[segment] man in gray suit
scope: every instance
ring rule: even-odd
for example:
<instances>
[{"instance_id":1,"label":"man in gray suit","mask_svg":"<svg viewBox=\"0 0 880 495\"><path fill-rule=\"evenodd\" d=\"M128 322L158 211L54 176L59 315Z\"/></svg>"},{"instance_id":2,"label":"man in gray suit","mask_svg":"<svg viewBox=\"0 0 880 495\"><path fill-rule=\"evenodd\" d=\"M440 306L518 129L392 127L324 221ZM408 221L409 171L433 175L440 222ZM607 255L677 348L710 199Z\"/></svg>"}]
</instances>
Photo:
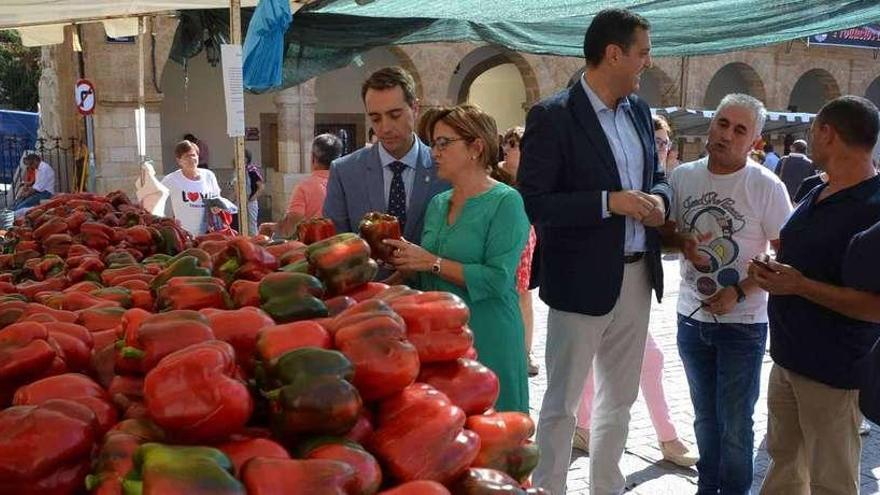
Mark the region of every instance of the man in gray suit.
<instances>
[{"instance_id":1,"label":"man in gray suit","mask_svg":"<svg viewBox=\"0 0 880 495\"><path fill-rule=\"evenodd\" d=\"M792 144L791 153L783 158L779 163L776 172L785 185L791 199L795 198L797 191L804 179L816 173L812 160L806 156L807 148L807 141L799 139Z\"/></svg>"},{"instance_id":2,"label":"man in gray suit","mask_svg":"<svg viewBox=\"0 0 880 495\"><path fill-rule=\"evenodd\" d=\"M427 204L433 196L450 187L447 183L438 179L429 147L420 141L414 132L418 109L414 79L401 67L387 67L374 72L362 85L362 97L372 128L379 140L376 145L360 149L333 162L331 166L323 212L325 217L332 219L338 232L356 232L360 221L365 214L372 211L386 212L399 218L404 237L415 244L420 242Z\"/></svg>"}]
</instances>

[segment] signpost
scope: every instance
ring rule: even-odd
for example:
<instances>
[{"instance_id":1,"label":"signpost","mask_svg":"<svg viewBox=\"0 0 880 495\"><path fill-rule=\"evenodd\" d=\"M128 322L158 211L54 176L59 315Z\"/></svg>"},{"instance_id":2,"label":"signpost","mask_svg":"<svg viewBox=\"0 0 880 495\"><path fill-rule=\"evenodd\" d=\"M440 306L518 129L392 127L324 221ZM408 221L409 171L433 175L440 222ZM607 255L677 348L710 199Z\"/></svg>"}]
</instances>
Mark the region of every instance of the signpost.
<instances>
[{"instance_id":1,"label":"signpost","mask_svg":"<svg viewBox=\"0 0 880 495\"><path fill-rule=\"evenodd\" d=\"M249 192L247 189L247 173L245 167L244 146L244 122L240 122L240 134L236 128L234 139L234 163L238 189L239 211L238 215L239 221L239 232L243 235L248 235L248 207L247 200ZM238 45L239 62L242 42L241 29L241 14L240 10L241 0L230 0L230 31L231 45ZM243 84L239 70L238 84Z\"/></svg>"},{"instance_id":2,"label":"signpost","mask_svg":"<svg viewBox=\"0 0 880 495\"><path fill-rule=\"evenodd\" d=\"M96 169L94 147L94 130L93 115L96 103L96 93L94 84L90 81L86 79L79 79L75 86L75 101L78 112L85 117L87 146L89 154L88 163L88 191L95 192L95 179Z\"/></svg>"}]
</instances>

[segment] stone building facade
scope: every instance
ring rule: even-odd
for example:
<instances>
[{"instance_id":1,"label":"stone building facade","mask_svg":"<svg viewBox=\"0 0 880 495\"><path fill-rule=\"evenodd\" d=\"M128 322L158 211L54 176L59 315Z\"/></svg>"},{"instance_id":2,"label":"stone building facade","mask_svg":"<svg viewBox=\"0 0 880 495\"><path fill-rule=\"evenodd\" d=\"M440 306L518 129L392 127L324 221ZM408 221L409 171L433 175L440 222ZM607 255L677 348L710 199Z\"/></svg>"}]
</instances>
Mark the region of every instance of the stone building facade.
<instances>
[{"instance_id":1,"label":"stone building facade","mask_svg":"<svg viewBox=\"0 0 880 495\"><path fill-rule=\"evenodd\" d=\"M532 104L568 85L582 71L582 59L519 53L493 46L464 43L436 43L376 48L348 66L323 75L298 86L270 94L245 96L246 124L258 139L245 144L267 171L268 193L262 204L262 220L281 217L294 184L310 171L310 142L317 131L345 129L353 147L361 146L366 139L368 125L360 100L360 84L369 73L382 66L396 64L407 68L416 79L418 96L423 107L467 102L475 86L496 68L505 67L506 80L493 82L509 97L505 105L516 108L520 120ZM770 110L815 112L824 102L842 94L865 95L880 106L880 65L871 50L806 45L802 40L777 45L707 56L655 58L653 67L643 74L641 93L653 107L714 108L725 93L744 92L762 99ZM133 183L138 170L133 111L137 106L138 70L137 44L108 44L100 24L81 26L80 40L84 50L81 72L78 52L72 50L72 28L65 44L43 49L44 78L40 85L45 133L67 137L81 134L81 119L75 112L71 88L82 72L97 85L96 138L97 185L99 192L121 189L133 195ZM149 34L145 42L146 64L147 154L155 160L160 175L175 169L172 147L188 131L210 143L212 167L228 189L223 193L232 199L232 140L226 137L220 66L211 66L202 54L192 59L185 68L167 59L177 22L172 18L156 17L148 22ZM687 148L694 154L702 145L696 141ZM781 143L782 136L769 136L773 142Z\"/></svg>"}]
</instances>

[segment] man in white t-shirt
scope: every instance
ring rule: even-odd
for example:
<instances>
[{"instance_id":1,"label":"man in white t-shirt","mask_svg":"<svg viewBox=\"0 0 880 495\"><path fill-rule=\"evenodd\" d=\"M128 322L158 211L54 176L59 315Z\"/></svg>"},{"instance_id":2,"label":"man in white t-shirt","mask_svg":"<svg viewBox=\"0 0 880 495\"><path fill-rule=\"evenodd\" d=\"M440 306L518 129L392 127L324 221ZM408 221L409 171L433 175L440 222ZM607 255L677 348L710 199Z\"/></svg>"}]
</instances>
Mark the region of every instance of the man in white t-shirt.
<instances>
[{"instance_id":1,"label":"man in white t-shirt","mask_svg":"<svg viewBox=\"0 0 880 495\"><path fill-rule=\"evenodd\" d=\"M207 222L205 200L211 198L219 197L221 191L215 175L211 170L198 168L199 158L199 150L196 144L185 140L177 144L175 148L175 154L179 169L165 176L162 181L163 186L168 187L173 215L179 222L184 229L190 232L194 236L205 234L207 229Z\"/></svg>"},{"instance_id":2,"label":"man in white t-shirt","mask_svg":"<svg viewBox=\"0 0 880 495\"><path fill-rule=\"evenodd\" d=\"M776 246L781 228L792 210L785 186L772 171L748 159L748 152L759 138L767 114L761 102L747 95L731 94L722 100L710 125L707 148L708 157L675 168L668 179L675 196L664 238L683 251L678 308L678 345L688 380L695 413L694 427L700 454L698 493L748 494L753 480L752 462L754 442L752 414L759 394L760 373L767 335L767 296L748 275L748 263L753 257L768 252L768 243Z\"/></svg>"},{"instance_id":3,"label":"man in white t-shirt","mask_svg":"<svg viewBox=\"0 0 880 495\"><path fill-rule=\"evenodd\" d=\"M23 160L28 170L35 172L34 179L32 184L27 184L19 194L19 198L13 206L12 210L18 210L31 207L38 205L41 201L51 198L55 191L55 175L54 171L50 165L42 160L40 156L36 154L28 154Z\"/></svg>"}]
</instances>

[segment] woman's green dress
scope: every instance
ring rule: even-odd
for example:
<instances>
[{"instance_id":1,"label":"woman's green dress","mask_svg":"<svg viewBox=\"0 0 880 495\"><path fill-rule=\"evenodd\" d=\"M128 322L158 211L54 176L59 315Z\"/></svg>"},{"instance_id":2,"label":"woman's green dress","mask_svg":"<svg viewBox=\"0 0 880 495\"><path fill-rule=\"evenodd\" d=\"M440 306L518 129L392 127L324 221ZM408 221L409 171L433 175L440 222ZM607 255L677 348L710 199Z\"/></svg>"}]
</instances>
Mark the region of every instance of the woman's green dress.
<instances>
[{"instance_id":1,"label":"woman's green dress","mask_svg":"<svg viewBox=\"0 0 880 495\"><path fill-rule=\"evenodd\" d=\"M463 264L466 287L461 287L430 273L420 272L417 283L420 289L452 292L461 297L470 309L470 326L475 336L475 344L479 361L494 371L500 380L500 395L496 405L497 411L515 411L528 412L529 402L523 323L515 287L515 274L529 231L529 224L520 194L509 186L499 183L484 192L468 199L455 222L451 226L447 221L451 189L434 197L427 208L422 239L422 247L437 256Z\"/></svg>"}]
</instances>

